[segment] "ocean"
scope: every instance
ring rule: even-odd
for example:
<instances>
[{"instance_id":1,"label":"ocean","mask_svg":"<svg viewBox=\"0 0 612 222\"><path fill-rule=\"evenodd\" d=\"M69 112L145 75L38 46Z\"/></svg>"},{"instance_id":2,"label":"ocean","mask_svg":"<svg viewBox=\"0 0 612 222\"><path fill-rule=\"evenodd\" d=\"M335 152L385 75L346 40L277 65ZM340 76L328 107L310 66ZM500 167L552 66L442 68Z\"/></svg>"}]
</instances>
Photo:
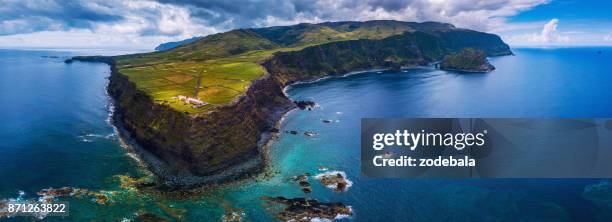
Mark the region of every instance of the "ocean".
<instances>
[{"instance_id":1,"label":"ocean","mask_svg":"<svg viewBox=\"0 0 612 222\"><path fill-rule=\"evenodd\" d=\"M392 221L571 221L575 220L608 221L612 219L612 185L603 179L492 180L370 179L360 176L360 118L372 117L612 117L612 62L612 48L550 48L546 49L512 49L517 55L491 58L491 63L498 69L487 74L462 74L423 67L393 72L367 72L287 87L286 92L293 100L311 100L319 104L312 111L296 110L289 113L282 123L281 132L296 130L298 135L283 133L270 147L270 165L266 175L217 188L169 194L139 191L128 184L131 178L147 177L148 173L124 148L108 120L113 107L105 90L110 72L106 64L82 63L63 64L63 59L73 55L92 54L85 51L73 52L0 50L0 113L3 119L0 129L0 199L36 200L38 191L47 188L73 187L97 192L109 198L104 204L96 203L96 198L86 197L61 198L70 203L70 217L46 217L43 221L89 221L100 217L105 221L133 220L139 215L149 213L173 221L219 221L240 217L246 221L273 221L276 209L262 200L263 196L305 197L327 202L341 202L351 207L353 215L338 220L371 221L375 220ZM335 192L317 181L315 175L336 171L344 173L351 182L346 192ZM312 193L304 193L290 177L309 173ZM12 217L8 221L29 221L21 217ZM304 136L304 131L315 132L316 136Z\"/></svg>"}]
</instances>

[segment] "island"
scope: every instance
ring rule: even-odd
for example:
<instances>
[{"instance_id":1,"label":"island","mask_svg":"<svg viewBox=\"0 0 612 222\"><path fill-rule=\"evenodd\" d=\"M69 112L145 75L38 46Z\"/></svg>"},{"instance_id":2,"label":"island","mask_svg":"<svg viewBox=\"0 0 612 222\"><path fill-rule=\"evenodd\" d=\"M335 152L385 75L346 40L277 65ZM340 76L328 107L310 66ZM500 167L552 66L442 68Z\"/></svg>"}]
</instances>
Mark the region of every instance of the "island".
<instances>
[{"instance_id":1,"label":"island","mask_svg":"<svg viewBox=\"0 0 612 222\"><path fill-rule=\"evenodd\" d=\"M308 81L332 75L338 75L354 71L376 69L395 69L427 65L438 62L447 56L467 48L477 49L488 56L511 55L510 48L496 35L456 27L450 24L433 22L420 23L385 20L359 22L331 22L260 28L238 29L203 37L180 46L162 51L109 57L75 57L66 61L104 62L112 66L108 91L114 102L113 118L123 137L135 144L134 150L160 179L164 185L171 187L188 187L234 180L261 172L267 161L267 145L275 134L279 133L278 123L284 114L298 106L284 94L283 88L298 81Z\"/></svg>"},{"instance_id":2,"label":"island","mask_svg":"<svg viewBox=\"0 0 612 222\"><path fill-rule=\"evenodd\" d=\"M444 57L440 64L440 69L447 70L465 72L492 72L496 68L488 62L486 53L481 50L476 49L472 48L464 48L458 52L448 55Z\"/></svg>"}]
</instances>

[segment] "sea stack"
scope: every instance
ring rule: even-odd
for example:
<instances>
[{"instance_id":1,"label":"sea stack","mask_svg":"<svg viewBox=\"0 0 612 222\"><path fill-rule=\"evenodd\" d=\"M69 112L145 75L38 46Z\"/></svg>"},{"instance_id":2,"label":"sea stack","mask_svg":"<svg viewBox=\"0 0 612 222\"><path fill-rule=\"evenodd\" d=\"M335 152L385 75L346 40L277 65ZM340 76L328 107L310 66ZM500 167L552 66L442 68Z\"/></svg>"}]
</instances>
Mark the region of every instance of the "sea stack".
<instances>
[{"instance_id":1,"label":"sea stack","mask_svg":"<svg viewBox=\"0 0 612 222\"><path fill-rule=\"evenodd\" d=\"M440 69L447 70L467 72L492 72L496 68L488 62L486 53L481 50L476 49L472 48L464 48L458 52L445 56L440 65Z\"/></svg>"}]
</instances>

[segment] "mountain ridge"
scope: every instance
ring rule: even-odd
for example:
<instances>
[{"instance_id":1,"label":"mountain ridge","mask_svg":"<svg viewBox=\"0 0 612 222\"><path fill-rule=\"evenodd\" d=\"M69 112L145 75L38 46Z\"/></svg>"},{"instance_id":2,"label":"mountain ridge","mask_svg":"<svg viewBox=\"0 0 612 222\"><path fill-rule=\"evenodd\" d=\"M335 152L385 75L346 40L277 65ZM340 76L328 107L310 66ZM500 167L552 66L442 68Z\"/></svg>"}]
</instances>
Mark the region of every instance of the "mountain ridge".
<instances>
[{"instance_id":1,"label":"mountain ridge","mask_svg":"<svg viewBox=\"0 0 612 222\"><path fill-rule=\"evenodd\" d=\"M291 33L297 35L308 34L307 31L319 30L327 28L326 32L332 30L338 34L357 31L370 27L383 27L388 29L384 31L400 34L405 31L445 29L456 28L453 24L429 21L420 23L389 20L371 20L362 22L348 21L313 23L302 23L294 25L265 27L261 28L246 28L243 30L251 30L270 40L281 45L288 46L292 44L281 44L289 42L296 43L297 40L291 38ZM225 32L205 36L195 37L179 41L162 43L154 49L157 51L163 51L189 44L210 36L225 33ZM339 36L332 36L327 40L348 40L348 37L343 38ZM354 33L353 37L361 37L363 38L375 36L366 36L367 32L362 35ZM387 33L380 33L379 38L391 36ZM287 31L282 38L273 34L279 34ZM305 39L300 42L312 42L312 39L308 40Z\"/></svg>"},{"instance_id":2,"label":"mountain ridge","mask_svg":"<svg viewBox=\"0 0 612 222\"><path fill-rule=\"evenodd\" d=\"M194 42L204 37L200 36L196 36L194 37L193 37L177 41L167 42L159 44L158 46L153 49L156 51L163 51L178 47L189 43Z\"/></svg>"}]
</instances>

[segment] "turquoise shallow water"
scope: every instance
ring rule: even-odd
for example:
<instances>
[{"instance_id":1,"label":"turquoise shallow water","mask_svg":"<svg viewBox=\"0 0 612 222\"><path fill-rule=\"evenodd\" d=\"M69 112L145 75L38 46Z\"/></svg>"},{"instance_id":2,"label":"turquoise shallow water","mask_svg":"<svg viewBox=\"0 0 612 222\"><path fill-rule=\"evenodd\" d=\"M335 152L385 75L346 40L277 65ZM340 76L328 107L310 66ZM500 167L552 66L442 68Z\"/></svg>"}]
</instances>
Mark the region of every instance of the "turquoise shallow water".
<instances>
[{"instance_id":1,"label":"turquoise shallow water","mask_svg":"<svg viewBox=\"0 0 612 222\"><path fill-rule=\"evenodd\" d=\"M231 209L237 209L249 221L273 220L260 196L310 197L325 201L340 201L352 207L355 214L346 220L369 221L375 220L430 221L448 220L465 221L522 221L611 220L612 187L602 180L415 180L369 179L360 176L359 133L361 117L612 117L612 93L609 89L612 85L612 49L570 48L565 49L515 49L517 55L491 59L497 70L488 74L459 74L425 68L413 69L395 73L366 73L290 87L286 92L294 99L315 101L320 105L312 111L294 111L287 115L281 130L314 131L318 136L282 134L270 149L272 176L243 182L194 194L188 199L138 192L120 187L119 175L138 177L143 175L135 161L127 155L107 121L109 110L105 88L109 71L107 65L85 63L63 64L60 58L41 58L48 55L67 56L75 53L0 50L0 101L4 122L0 127L0 199L17 197L20 190L25 192L24 198L35 198L38 189L66 186L113 192L110 203L101 205L87 198L67 198L71 205L71 216L67 218L47 217L47 221L75 220L80 221L103 217L108 221L134 218L137 212L151 212L171 220L202 221L218 221ZM313 192L305 195L295 183L288 182L289 177L305 173L318 174L320 166L344 172L353 183L347 192L336 193L312 179ZM324 119L333 123L323 123Z\"/></svg>"}]
</instances>

